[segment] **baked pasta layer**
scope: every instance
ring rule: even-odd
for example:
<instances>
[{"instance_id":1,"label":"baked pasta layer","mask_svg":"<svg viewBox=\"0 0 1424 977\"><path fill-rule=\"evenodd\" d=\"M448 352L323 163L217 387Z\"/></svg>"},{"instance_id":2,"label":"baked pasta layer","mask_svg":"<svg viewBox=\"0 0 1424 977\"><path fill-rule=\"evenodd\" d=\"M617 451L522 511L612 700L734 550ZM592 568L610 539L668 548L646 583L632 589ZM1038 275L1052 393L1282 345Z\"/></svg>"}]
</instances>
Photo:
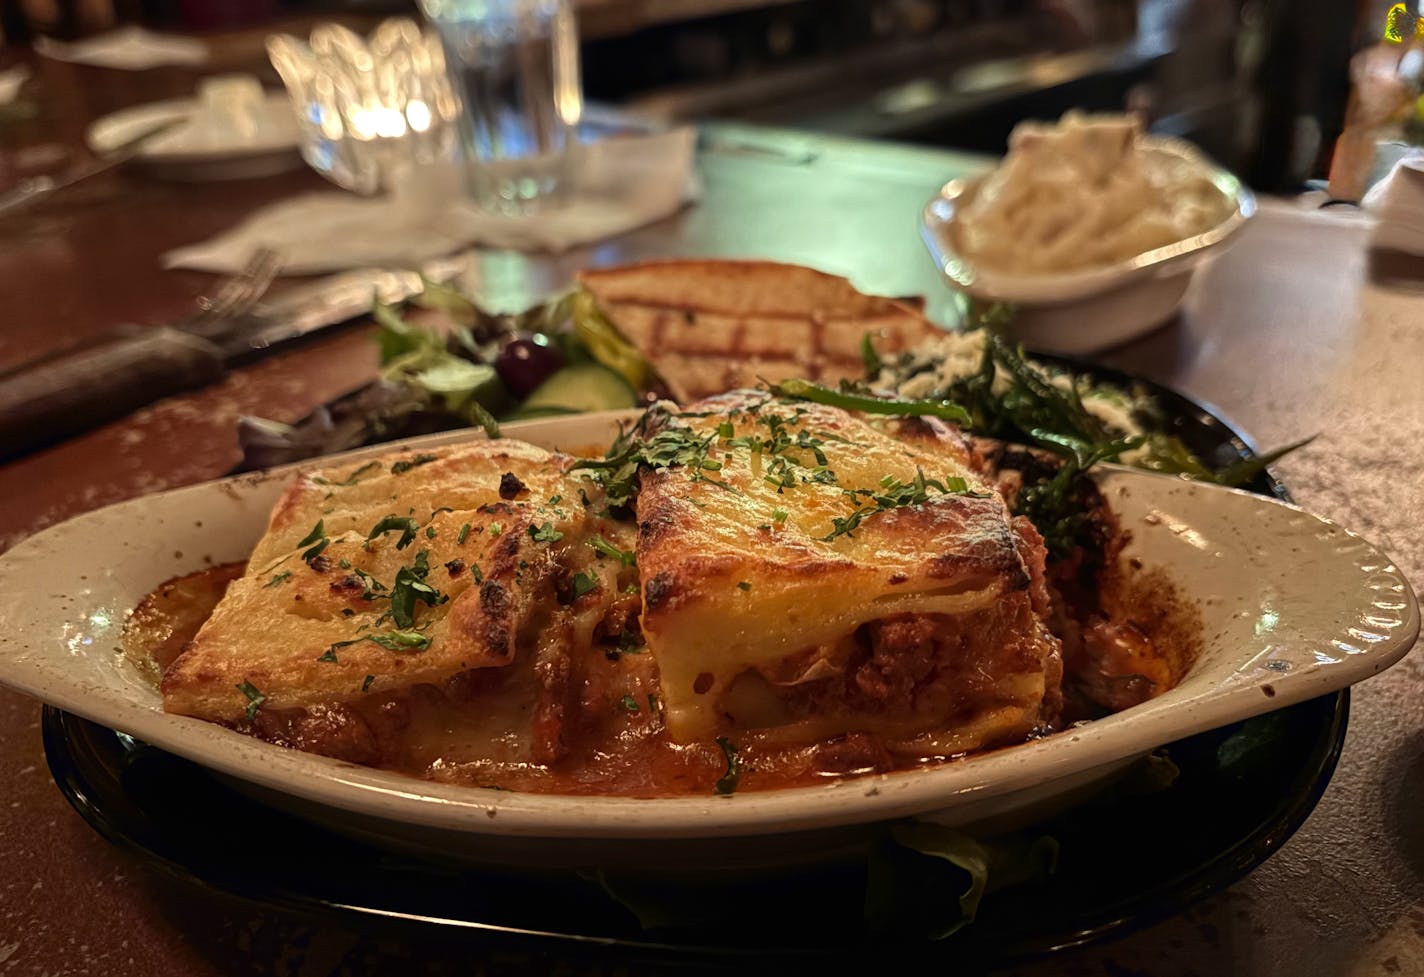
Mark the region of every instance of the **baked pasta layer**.
<instances>
[{"instance_id":1,"label":"baked pasta layer","mask_svg":"<svg viewBox=\"0 0 1424 977\"><path fill-rule=\"evenodd\" d=\"M514 441L494 441L418 454L409 453L308 473L283 494L243 576L232 584L196 637L163 674L162 689L166 710L224 722L254 717L254 703L269 711L358 702L380 693L448 680L472 670L510 667L587 608L606 603L617 591L616 573L590 558L589 537L601 533L616 539L631 533L626 527L590 513L598 486L566 473L572 459Z\"/></svg>"},{"instance_id":2,"label":"baked pasta layer","mask_svg":"<svg viewBox=\"0 0 1424 977\"><path fill-rule=\"evenodd\" d=\"M1044 623L1043 546L1031 526L1010 516L1003 500L970 468L971 452L956 430L931 420L870 422L840 409L740 392L657 413L648 436L695 446L702 463L657 469L643 474L638 502L638 563L644 584L643 632L658 663L669 732L678 741L696 741L738 728L774 728L787 740L807 741L871 730L899 744L937 732L954 753L1026 734L1056 718L1061 667L1058 643Z\"/></svg>"}]
</instances>

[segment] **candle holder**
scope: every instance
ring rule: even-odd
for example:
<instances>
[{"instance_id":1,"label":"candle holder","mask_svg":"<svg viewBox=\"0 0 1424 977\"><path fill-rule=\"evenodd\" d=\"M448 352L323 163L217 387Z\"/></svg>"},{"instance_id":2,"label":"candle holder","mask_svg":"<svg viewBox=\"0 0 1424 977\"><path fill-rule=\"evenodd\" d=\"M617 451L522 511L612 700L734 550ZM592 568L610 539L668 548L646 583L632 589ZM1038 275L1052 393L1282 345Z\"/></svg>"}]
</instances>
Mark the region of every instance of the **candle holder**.
<instances>
[{"instance_id":1,"label":"candle holder","mask_svg":"<svg viewBox=\"0 0 1424 977\"><path fill-rule=\"evenodd\" d=\"M414 165L454 159L460 104L448 81L440 38L406 17L384 21L367 39L335 23L316 27L307 41L282 33L267 39L268 53L288 92L302 134L301 153L308 164L332 182L365 196L393 188L400 173Z\"/></svg>"}]
</instances>

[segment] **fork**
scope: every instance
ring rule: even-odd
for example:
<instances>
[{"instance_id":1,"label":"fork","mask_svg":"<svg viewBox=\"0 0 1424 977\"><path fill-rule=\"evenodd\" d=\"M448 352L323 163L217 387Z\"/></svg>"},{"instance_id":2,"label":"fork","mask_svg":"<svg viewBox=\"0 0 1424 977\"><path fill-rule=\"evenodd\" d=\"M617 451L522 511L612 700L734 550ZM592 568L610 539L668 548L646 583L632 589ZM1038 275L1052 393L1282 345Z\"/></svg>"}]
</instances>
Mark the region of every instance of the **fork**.
<instances>
[{"instance_id":1,"label":"fork","mask_svg":"<svg viewBox=\"0 0 1424 977\"><path fill-rule=\"evenodd\" d=\"M210 339L216 338L228 329L234 321L252 310L265 295L282 264L280 252L261 246L254 251L241 269L224 279L212 294L197 297L193 311L174 320L166 327ZM138 337L164 327L125 325L54 350L0 371L1 380L88 349L118 340Z\"/></svg>"},{"instance_id":2,"label":"fork","mask_svg":"<svg viewBox=\"0 0 1424 977\"><path fill-rule=\"evenodd\" d=\"M197 304L195 310L182 320L165 325L121 327L79 346L50 355L0 374L0 458L7 458L113 418L165 396L195 388L217 380L226 370L226 345L249 324L246 318L266 291L282 263L279 254L271 249L257 248L245 265Z\"/></svg>"},{"instance_id":3,"label":"fork","mask_svg":"<svg viewBox=\"0 0 1424 977\"><path fill-rule=\"evenodd\" d=\"M258 247L249 257L244 267L223 281L218 289L210 296L200 296L196 301L196 311L173 324L176 328L200 333L214 326L220 326L251 311L266 293L282 264L281 254L272 248Z\"/></svg>"}]
</instances>

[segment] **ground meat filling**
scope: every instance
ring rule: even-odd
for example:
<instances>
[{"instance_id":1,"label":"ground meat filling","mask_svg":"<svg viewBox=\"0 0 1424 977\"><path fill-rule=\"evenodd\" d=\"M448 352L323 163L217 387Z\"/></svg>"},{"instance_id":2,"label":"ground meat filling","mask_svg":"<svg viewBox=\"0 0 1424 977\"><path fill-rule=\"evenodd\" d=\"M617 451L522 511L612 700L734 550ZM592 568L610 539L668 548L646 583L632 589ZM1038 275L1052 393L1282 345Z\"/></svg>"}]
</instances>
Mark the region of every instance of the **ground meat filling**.
<instances>
[{"instance_id":1,"label":"ground meat filling","mask_svg":"<svg viewBox=\"0 0 1424 977\"><path fill-rule=\"evenodd\" d=\"M890 718L898 729L934 728L961 717L1005 705L1024 705L1022 698L999 687L1003 677L1042 673L1051 691L1061 671L1057 640L1032 618L1027 594L1018 594L972 615L901 615L867 623L855 632L848 656L842 648L816 650L798 657L792 671L801 670L802 680L787 681L788 661L768 670L767 679L792 720L831 716L850 717L871 714ZM1052 723L1057 719L1057 698L1045 695L1039 723Z\"/></svg>"}]
</instances>

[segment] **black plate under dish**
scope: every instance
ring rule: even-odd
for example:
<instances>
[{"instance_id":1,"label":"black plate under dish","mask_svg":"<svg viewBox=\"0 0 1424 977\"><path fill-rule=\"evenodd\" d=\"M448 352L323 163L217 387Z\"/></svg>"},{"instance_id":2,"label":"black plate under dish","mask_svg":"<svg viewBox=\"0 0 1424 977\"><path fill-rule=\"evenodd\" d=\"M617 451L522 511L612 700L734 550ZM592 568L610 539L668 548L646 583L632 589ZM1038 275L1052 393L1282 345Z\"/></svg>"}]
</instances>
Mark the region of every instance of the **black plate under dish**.
<instances>
[{"instance_id":1,"label":"black plate under dish","mask_svg":"<svg viewBox=\"0 0 1424 977\"><path fill-rule=\"evenodd\" d=\"M864 955L883 967L888 957L923 965L1003 962L1039 956L1116 935L1165 917L1240 878L1272 854L1308 816L1331 778L1345 737L1349 698L1346 690L1176 742L1166 751L1181 773L1166 787L1121 781L1102 795L1020 833L1020 837L1052 838L1059 854L1054 872L985 895L974 922L944 940L909 934L870 935L861 919L867 880L865 863L839 861L786 878L712 881L705 877L679 891L677 882L595 878L587 872L512 873L406 854L342 836L257 802L192 763L70 714L46 707L43 723L45 750L55 781L74 808L104 837L139 854L170 876L217 892L303 915L324 915L361 928L397 927L408 945L438 936L505 952L688 966L774 960L847 962ZM1221 465L1251 454L1252 446L1211 411L1171 391L1097 367L1090 372L1105 381L1138 385L1156 397L1176 433L1199 455ZM640 901L663 909L671 925L645 930L630 908ZM1265 474L1250 489L1285 498L1284 486ZM954 899L928 882L913 894L918 900ZM774 928L753 925L761 915L776 920Z\"/></svg>"}]
</instances>

